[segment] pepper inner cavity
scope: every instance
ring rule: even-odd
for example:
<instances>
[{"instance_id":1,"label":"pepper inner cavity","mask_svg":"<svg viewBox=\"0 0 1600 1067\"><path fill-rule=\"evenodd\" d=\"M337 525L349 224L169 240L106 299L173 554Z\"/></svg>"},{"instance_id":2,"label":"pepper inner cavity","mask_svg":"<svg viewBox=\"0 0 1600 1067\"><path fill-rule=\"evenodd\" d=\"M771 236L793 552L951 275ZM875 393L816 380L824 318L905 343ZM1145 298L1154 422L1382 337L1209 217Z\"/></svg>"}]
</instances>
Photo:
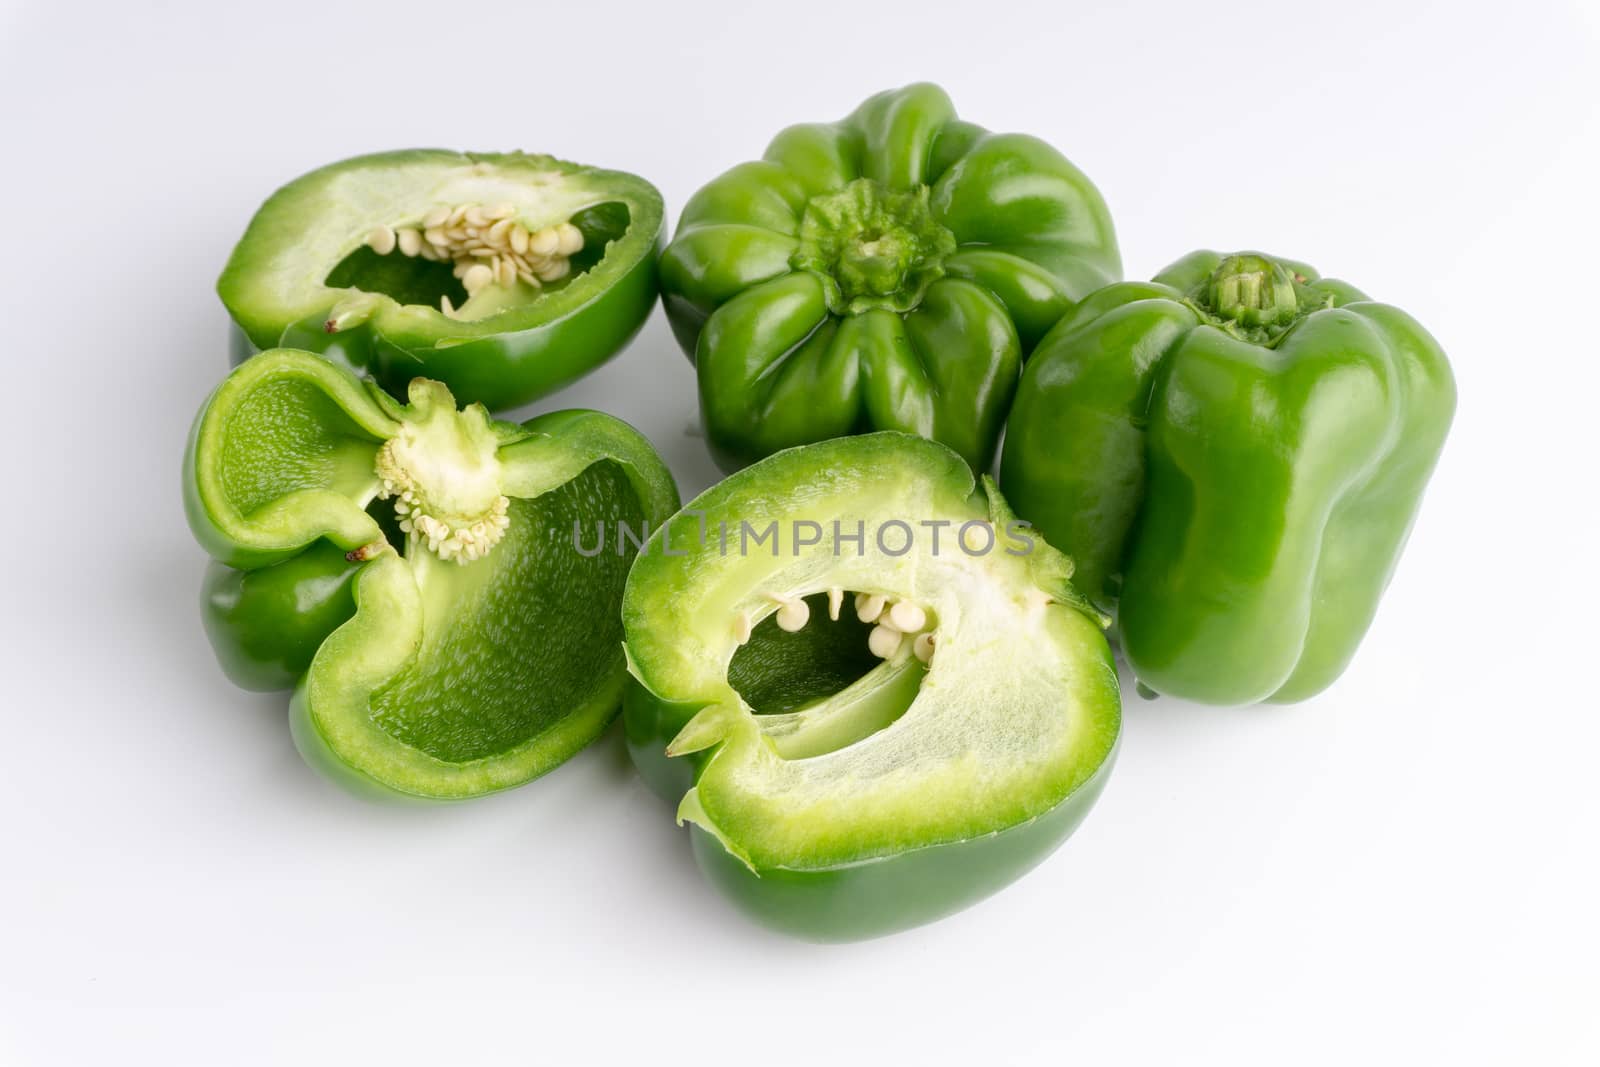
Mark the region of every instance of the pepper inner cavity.
<instances>
[{"instance_id":1,"label":"pepper inner cavity","mask_svg":"<svg viewBox=\"0 0 1600 1067\"><path fill-rule=\"evenodd\" d=\"M729 681L758 714L787 711L839 691L884 662L914 658L924 666L932 662L936 645L936 621L929 609L909 599L896 599L880 593L852 592L837 587L803 597L769 592L762 595L771 606L770 611L742 611L732 618L732 635L738 645L729 665Z\"/></svg>"},{"instance_id":2,"label":"pepper inner cavity","mask_svg":"<svg viewBox=\"0 0 1600 1067\"><path fill-rule=\"evenodd\" d=\"M571 219L534 230L522 222L513 203L437 205L420 218L402 223L376 226L365 235L364 243L333 269L324 283L331 288L351 288L387 296L402 304L432 306L451 318L481 317L504 308L504 299L478 303L475 314L462 314L463 307L475 297L498 291L508 295L520 287L538 290L587 269L594 257L586 254L585 217L596 214L592 208ZM350 325L369 309L358 300L330 315L330 330ZM602 248L609 235L601 231Z\"/></svg>"},{"instance_id":3,"label":"pepper inner cavity","mask_svg":"<svg viewBox=\"0 0 1600 1067\"><path fill-rule=\"evenodd\" d=\"M914 704L929 667L917 649L932 657L935 627L931 612L917 603L869 593L852 593L836 588L802 597L763 593L773 607L751 626L747 615L734 618L735 638L748 626L728 665L728 681L757 716L762 730L781 759L804 759L838 750L867 738L897 721Z\"/></svg>"},{"instance_id":4,"label":"pepper inner cavity","mask_svg":"<svg viewBox=\"0 0 1600 1067\"><path fill-rule=\"evenodd\" d=\"M381 256L395 255L453 264L452 271L470 299L491 284L511 289L519 282L536 289L566 277L571 271L571 258L585 246L582 232L569 221L532 231L522 223L513 204L506 202L494 205L470 204L434 207L415 225L397 227L377 226L367 235L365 245ZM456 313L447 294L441 297L441 309L447 316Z\"/></svg>"}]
</instances>

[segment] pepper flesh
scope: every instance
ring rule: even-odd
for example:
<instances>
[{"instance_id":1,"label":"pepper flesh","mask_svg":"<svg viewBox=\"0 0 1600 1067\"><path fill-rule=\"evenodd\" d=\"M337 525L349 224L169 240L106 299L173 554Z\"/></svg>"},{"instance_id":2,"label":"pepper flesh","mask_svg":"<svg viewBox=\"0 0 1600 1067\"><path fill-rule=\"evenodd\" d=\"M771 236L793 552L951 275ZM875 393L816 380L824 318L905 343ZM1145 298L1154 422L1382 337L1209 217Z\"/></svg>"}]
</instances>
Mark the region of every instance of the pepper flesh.
<instances>
[{"instance_id":1,"label":"pepper flesh","mask_svg":"<svg viewBox=\"0 0 1600 1067\"><path fill-rule=\"evenodd\" d=\"M580 553L574 529L618 522L655 525L678 505L670 475L647 442L623 423L594 411L554 412L518 426L489 420L480 407L459 411L439 382L413 381L409 407L311 353L277 349L246 362L218 387L196 420L184 468L186 510L195 535L217 560L208 579L207 631L228 674L257 689L296 684L290 716L295 740L308 761L364 795L458 800L521 784L557 765L596 738L619 708L625 679L617 610L633 547L619 538L613 552ZM407 529L383 500L385 478L401 461L430 506L506 508L503 535L468 560L419 524ZM405 441L400 461L388 446Z\"/></svg>"},{"instance_id":2,"label":"pepper flesh","mask_svg":"<svg viewBox=\"0 0 1600 1067\"><path fill-rule=\"evenodd\" d=\"M679 803L679 819L693 824L694 850L709 878L746 912L785 931L822 941L873 936L938 918L991 893L1043 859L1082 820L1109 774L1121 721L1117 677L1100 624L1070 586L1070 562L1036 538L1026 541L992 481L979 488L962 458L938 443L889 431L784 451L734 475L698 498L659 531L630 573L623 609L633 686L624 713L629 749L647 782ZM818 676L846 677L858 670L867 623L854 616L835 623L817 609L800 633L782 634L775 615L780 601L809 596L822 608L838 589L876 600L863 611L881 629L884 614L938 638L926 666L903 638L887 658L866 657L867 673L833 693L817 691ZM953 523L940 554L925 540L903 555L881 547L870 526L860 555L830 524L860 518L871 524ZM825 533L812 545L781 531L772 551L723 551L715 533L722 523L760 525L815 523ZM964 553L948 540L963 524L995 534L992 552ZM759 669L739 662L742 643L761 645ZM759 619L754 628L737 624L746 612Z\"/></svg>"},{"instance_id":3,"label":"pepper flesh","mask_svg":"<svg viewBox=\"0 0 1600 1067\"><path fill-rule=\"evenodd\" d=\"M675 335L696 366L706 438L718 463L730 471L788 446L875 429L901 430L933 438L954 448L976 470L988 470L1025 353L1078 297L1120 276L1120 261L1108 212L1093 184L1053 148L1024 134L993 134L957 118L949 98L936 86L922 84L873 96L840 123L793 126L777 135L761 161L740 164L692 196L661 262L662 299Z\"/></svg>"},{"instance_id":4,"label":"pepper flesh","mask_svg":"<svg viewBox=\"0 0 1600 1067\"><path fill-rule=\"evenodd\" d=\"M234 361L278 345L316 351L344 367L369 373L397 397L419 375L445 383L458 400L501 410L528 403L578 378L618 352L643 324L653 303L663 207L658 191L642 178L536 155L409 150L355 157L304 175L275 192L256 213L218 281L218 291L236 325ZM556 245L516 251L509 226ZM471 220L451 218L464 208L480 212Z\"/></svg>"},{"instance_id":5,"label":"pepper flesh","mask_svg":"<svg viewBox=\"0 0 1600 1067\"><path fill-rule=\"evenodd\" d=\"M1008 423L1001 479L1007 495L1052 543L1075 558L1084 592L1117 614L1122 646L1142 685L1156 692L1216 704L1305 700L1335 681L1354 655L1398 560L1454 414L1455 387L1447 360L1435 341L1412 318L1298 262L1254 253L1196 252L1147 282L1114 284L1088 297L1049 333L1030 360Z\"/></svg>"}]
</instances>

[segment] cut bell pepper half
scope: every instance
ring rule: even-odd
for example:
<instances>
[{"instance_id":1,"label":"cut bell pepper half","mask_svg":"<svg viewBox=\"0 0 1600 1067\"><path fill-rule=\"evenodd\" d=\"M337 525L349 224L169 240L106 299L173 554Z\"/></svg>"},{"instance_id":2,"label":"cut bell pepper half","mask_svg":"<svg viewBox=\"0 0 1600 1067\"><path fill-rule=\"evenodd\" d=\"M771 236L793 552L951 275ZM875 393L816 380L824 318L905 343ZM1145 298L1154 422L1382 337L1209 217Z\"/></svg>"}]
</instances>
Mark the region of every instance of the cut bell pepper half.
<instances>
[{"instance_id":1,"label":"cut bell pepper half","mask_svg":"<svg viewBox=\"0 0 1600 1067\"><path fill-rule=\"evenodd\" d=\"M883 431L786 450L743 470L700 496L657 532L630 573L622 608L633 687L624 711L629 750L648 783L677 802L679 818L693 825L694 850L709 878L743 909L779 929L822 941L873 936L938 918L1002 887L1047 856L1082 820L1109 775L1121 726L1118 680L1099 616L1071 587L1071 562L1026 530L987 479L979 486L962 457L934 441Z\"/></svg>"},{"instance_id":2,"label":"cut bell pepper half","mask_svg":"<svg viewBox=\"0 0 1600 1067\"><path fill-rule=\"evenodd\" d=\"M349 368L367 372L398 398L416 376L445 382L457 400L499 411L531 402L580 377L617 353L642 326L654 302L663 205L658 190L640 177L535 155L406 150L363 156L322 167L284 186L263 203L235 248L217 284L218 293L236 324L235 362L276 345L316 351Z\"/></svg>"},{"instance_id":3,"label":"cut bell pepper half","mask_svg":"<svg viewBox=\"0 0 1600 1067\"><path fill-rule=\"evenodd\" d=\"M618 610L634 544L616 536L595 552L596 531L623 523L638 534L673 513L678 499L669 473L647 441L621 421L593 411L556 411L517 425L491 420L480 405L459 409L442 384L417 378L405 405L312 353L275 349L239 366L206 402L195 423L184 465L185 504L192 531L215 560L203 596L208 633L229 676L254 689L295 685L291 718L295 740L309 761L362 793L459 800L518 785L551 769L594 740L619 709L625 679Z\"/></svg>"}]
</instances>

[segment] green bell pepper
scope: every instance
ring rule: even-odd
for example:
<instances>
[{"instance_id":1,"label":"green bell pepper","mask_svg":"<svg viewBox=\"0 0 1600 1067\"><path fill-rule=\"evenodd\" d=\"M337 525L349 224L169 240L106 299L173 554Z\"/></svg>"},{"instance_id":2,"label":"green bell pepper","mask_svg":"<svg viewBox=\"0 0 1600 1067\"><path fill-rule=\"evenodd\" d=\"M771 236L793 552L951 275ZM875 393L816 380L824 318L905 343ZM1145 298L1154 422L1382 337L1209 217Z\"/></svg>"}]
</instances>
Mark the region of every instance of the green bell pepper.
<instances>
[{"instance_id":1,"label":"green bell pepper","mask_svg":"<svg viewBox=\"0 0 1600 1067\"><path fill-rule=\"evenodd\" d=\"M993 134L957 118L949 97L935 85L921 84L873 96L840 123L793 126L776 135L762 160L741 164L706 185L689 201L661 261L661 296L675 335L696 366L705 434L717 463L731 470L789 446L875 429L899 430L931 437L952 447L977 470L988 470L1025 353L1078 297L1120 277L1120 261L1109 214L1095 186L1056 150L1029 135Z\"/></svg>"},{"instance_id":2,"label":"green bell pepper","mask_svg":"<svg viewBox=\"0 0 1600 1067\"><path fill-rule=\"evenodd\" d=\"M656 295L655 259L663 218L662 200L653 186L635 175L592 168L537 155L411 150L356 157L309 173L278 190L257 212L218 280L219 294L236 324L234 361L278 345L315 351L351 369L364 370L398 398L418 375L444 382L459 400L502 411L535 400L587 373L619 351L645 322Z\"/></svg>"},{"instance_id":3,"label":"green bell pepper","mask_svg":"<svg viewBox=\"0 0 1600 1067\"><path fill-rule=\"evenodd\" d=\"M1054 327L1029 360L1008 424L1000 481L1008 496L1053 544L1076 559L1081 588L1104 607L1115 605L1123 650L1142 685L1161 693L1217 704L1302 700L1331 685L1352 658L1399 558L1452 419L1456 391L1448 361L1432 337L1412 318L1300 263L1259 254L1199 252L1180 260L1148 282L1115 284L1086 298Z\"/></svg>"},{"instance_id":4,"label":"green bell pepper","mask_svg":"<svg viewBox=\"0 0 1600 1067\"><path fill-rule=\"evenodd\" d=\"M250 689L296 687L290 708L294 738L307 760L361 793L457 800L521 784L556 766L596 738L618 710L626 680L618 606L635 546L619 536L613 549L591 550L589 528L621 521L638 534L671 514L679 501L670 475L648 442L624 423L594 411L556 411L517 425L494 421L477 404L460 410L443 384L418 378L410 385L408 406L310 352L274 349L239 366L210 397L197 417L184 462L185 507L192 531L214 559L202 594L205 627L226 673Z\"/></svg>"},{"instance_id":5,"label":"green bell pepper","mask_svg":"<svg viewBox=\"0 0 1600 1067\"><path fill-rule=\"evenodd\" d=\"M709 879L746 912L780 930L823 941L873 936L935 919L997 890L1046 857L1084 818L1110 773L1120 728L1119 682L1099 616L1070 584L1071 561L1025 531L987 477L979 488L965 460L940 444L891 431L787 449L707 490L658 531L635 562L624 593L623 618L633 687L623 709L629 750L647 782L678 804L679 821L692 823L693 850Z\"/></svg>"},{"instance_id":6,"label":"green bell pepper","mask_svg":"<svg viewBox=\"0 0 1600 1067\"><path fill-rule=\"evenodd\" d=\"M247 690L274 691L291 689L306 672L323 640L355 613L353 583L362 564L349 559L345 550L327 541L318 541L282 562L256 570L241 570L213 561L208 564L202 591L202 622L224 673L238 686Z\"/></svg>"}]
</instances>

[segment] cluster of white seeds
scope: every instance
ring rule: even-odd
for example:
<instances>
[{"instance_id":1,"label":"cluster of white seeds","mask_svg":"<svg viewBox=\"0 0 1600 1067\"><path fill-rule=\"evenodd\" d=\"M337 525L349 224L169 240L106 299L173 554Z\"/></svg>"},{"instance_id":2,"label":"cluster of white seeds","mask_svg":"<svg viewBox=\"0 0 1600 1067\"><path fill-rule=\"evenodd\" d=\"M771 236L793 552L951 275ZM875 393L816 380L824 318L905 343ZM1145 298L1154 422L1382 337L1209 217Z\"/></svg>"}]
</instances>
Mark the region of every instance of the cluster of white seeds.
<instances>
[{"instance_id":1,"label":"cluster of white seeds","mask_svg":"<svg viewBox=\"0 0 1600 1067\"><path fill-rule=\"evenodd\" d=\"M502 539L509 526L509 500L503 495L496 499L488 515L467 525L456 527L426 512L416 491L405 483L386 477L381 482L380 499L395 499L394 509L402 532L418 534L425 539L428 549L444 560L453 560L462 565L483 557Z\"/></svg>"},{"instance_id":2,"label":"cluster of white seeds","mask_svg":"<svg viewBox=\"0 0 1600 1067\"><path fill-rule=\"evenodd\" d=\"M488 207L477 204L433 208L416 227L393 228L379 225L367 236L366 245L382 256L397 251L406 256L454 263L454 273L470 297L488 285L512 286L519 280L532 287L559 280L571 272L570 257L582 249L585 241L580 230L568 221L532 232L515 219L516 208L508 202ZM441 298L441 310L448 316L455 312L447 296Z\"/></svg>"},{"instance_id":3,"label":"cluster of white seeds","mask_svg":"<svg viewBox=\"0 0 1600 1067\"><path fill-rule=\"evenodd\" d=\"M930 662L934 651L935 634L925 629L928 623L927 613L921 606L908 600L892 601L883 595L858 593L855 598L855 610L860 621L875 624L868 638L869 649L880 658L888 659L894 656L908 636L912 638L912 650L917 659L926 664Z\"/></svg>"},{"instance_id":4,"label":"cluster of white seeds","mask_svg":"<svg viewBox=\"0 0 1600 1067\"><path fill-rule=\"evenodd\" d=\"M892 601L880 594L857 593L854 600L854 607L859 621L875 624L868 638L869 649L879 658L890 659L897 653L906 637L912 637L912 652L924 664L931 663L936 635L929 629L927 613L922 607L908 600ZM778 605L775 617L777 626L786 632L797 632L807 625L810 615L809 607L802 598L769 593L769 598ZM735 635L740 645L748 641L752 631L752 620L750 614L741 612L735 619ZM843 601L843 590L835 587L828 590L829 618L838 621Z\"/></svg>"}]
</instances>

